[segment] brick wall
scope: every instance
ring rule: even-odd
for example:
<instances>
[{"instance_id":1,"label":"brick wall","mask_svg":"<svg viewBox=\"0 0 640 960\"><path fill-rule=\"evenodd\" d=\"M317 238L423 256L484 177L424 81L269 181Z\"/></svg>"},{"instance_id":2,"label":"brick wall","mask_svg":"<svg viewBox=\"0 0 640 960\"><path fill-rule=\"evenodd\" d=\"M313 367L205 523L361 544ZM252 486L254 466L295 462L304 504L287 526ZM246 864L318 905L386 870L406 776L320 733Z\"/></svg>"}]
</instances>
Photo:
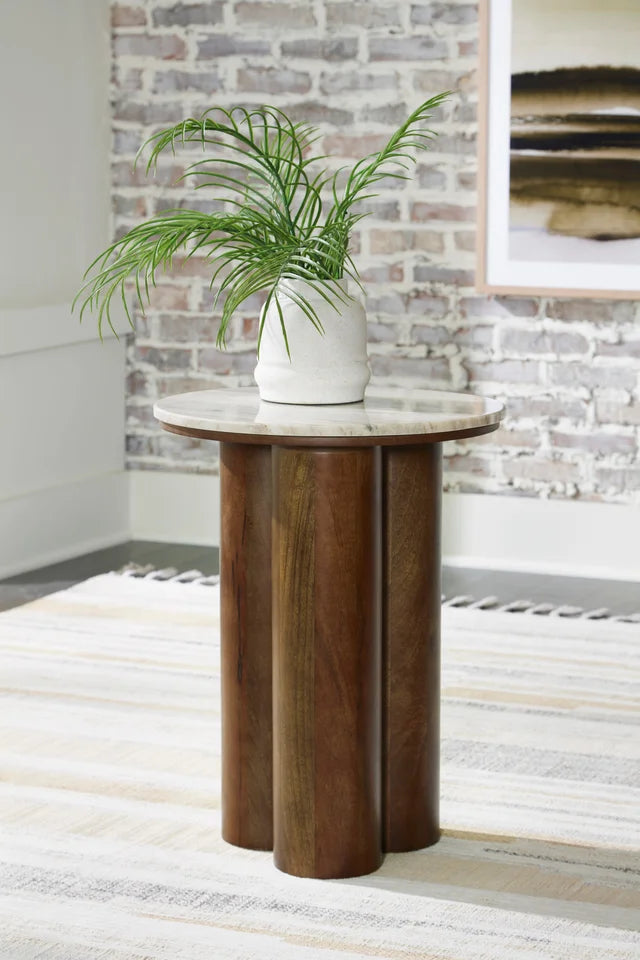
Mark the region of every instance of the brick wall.
<instances>
[{"instance_id":1,"label":"brick wall","mask_svg":"<svg viewBox=\"0 0 640 960\"><path fill-rule=\"evenodd\" d=\"M430 153L421 156L412 182L383 189L353 244L367 290L371 364L376 381L485 393L506 399L509 415L502 430L487 437L447 446L446 483L450 490L627 502L640 502L640 330L637 322L640 303L477 295L473 286L476 192L477 6L464 0L443 2L292 0L220 0L178 3L161 1L113 4L113 225L118 234L140 219L168 207L195 205L192 193L174 182L183 168L178 157L161 160L155 181L132 169L133 155L149 132L215 105L274 103L295 117L316 123L324 135L320 147L340 164L377 148L419 102L447 88L455 94L435 120L439 137ZM128 396L128 461L130 468L208 472L216 470L213 446L159 432L150 413L153 399L171 392L251 384L259 304L247 303L234 325L227 353L213 348L216 329L205 267L194 259L186 269L159 283L146 318L139 318L129 349ZM198 197L204 209L213 201Z\"/></svg>"}]
</instances>

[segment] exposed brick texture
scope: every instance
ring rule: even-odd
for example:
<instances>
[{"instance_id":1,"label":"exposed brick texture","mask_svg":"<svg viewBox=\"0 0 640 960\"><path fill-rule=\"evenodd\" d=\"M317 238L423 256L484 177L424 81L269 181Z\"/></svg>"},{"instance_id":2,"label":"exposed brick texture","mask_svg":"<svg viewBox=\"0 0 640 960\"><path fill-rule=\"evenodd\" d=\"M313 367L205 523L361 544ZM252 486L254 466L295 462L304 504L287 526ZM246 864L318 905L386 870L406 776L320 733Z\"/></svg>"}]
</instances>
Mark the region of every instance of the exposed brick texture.
<instances>
[{"instance_id":1,"label":"exposed brick texture","mask_svg":"<svg viewBox=\"0 0 640 960\"><path fill-rule=\"evenodd\" d=\"M174 3L167 7L158 5L152 9L152 22L154 27L173 27L177 26L184 27L192 25L207 26L218 24L222 21L223 9L223 2L214 2L210 3Z\"/></svg>"},{"instance_id":2,"label":"exposed brick texture","mask_svg":"<svg viewBox=\"0 0 640 960\"><path fill-rule=\"evenodd\" d=\"M236 22L239 28L247 24L266 26L270 31L279 26L285 29L316 27L315 13L311 4L299 3L282 3L275 0L248 0L248 2L236 2L234 9Z\"/></svg>"},{"instance_id":3,"label":"exposed brick texture","mask_svg":"<svg viewBox=\"0 0 640 960\"><path fill-rule=\"evenodd\" d=\"M146 11L141 7L135 7L117 3L112 3L111 8L111 23L113 28L118 28L134 26L142 26L146 25Z\"/></svg>"},{"instance_id":4,"label":"exposed brick texture","mask_svg":"<svg viewBox=\"0 0 640 960\"><path fill-rule=\"evenodd\" d=\"M145 178L143 164L132 170L133 157L145 138L166 123L221 105L272 103L320 127L319 151L330 155L336 168L381 147L399 121L423 99L448 88L452 99L436 113L432 126L439 134L429 153L420 156L411 181L384 183L353 238L353 251L367 290L371 365L378 383L421 385L498 396L507 402L508 417L499 432L462 443L447 443L445 481L449 490L640 503L640 302L480 295L474 290L478 74L477 4L466 0L210 0L132 0L112 4L113 232L118 236L140 219L167 207L188 206L215 210L214 199L178 180L190 159L185 153L161 158L155 177ZM145 317L137 316L128 351L128 464L143 469L215 472L217 446L161 433L151 414L152 401L167 393L252 384L260 299L246 303L233 322L227 353L214 349L218 318L212 314L206 262L195 258L171 277L161 277Z\"/></svg>"},{"instance_id":5,"label":"exposed brick texture","mask_svg":"<svg viewBox=\"0 0 640 960\"><path fill-rule=\"evenodd\" d=\"M389 28L398 29L402 28L402 12L398 3L378 3L367 0L347 0L347 2L329 2L325 4L327 26L331 29L342 29L346 26L357 26L372 30L379 28L385 30Z\"/></svg>"}]
</instances>

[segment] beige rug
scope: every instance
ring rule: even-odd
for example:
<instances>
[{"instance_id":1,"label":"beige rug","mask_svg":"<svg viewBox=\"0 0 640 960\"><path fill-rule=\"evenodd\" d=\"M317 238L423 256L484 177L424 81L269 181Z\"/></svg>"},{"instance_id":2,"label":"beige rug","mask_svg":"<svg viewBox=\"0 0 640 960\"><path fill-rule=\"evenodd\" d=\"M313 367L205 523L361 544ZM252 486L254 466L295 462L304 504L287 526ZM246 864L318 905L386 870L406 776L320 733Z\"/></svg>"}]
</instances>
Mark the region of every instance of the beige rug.
<instances>
[{"instance_id":1,"label":"beige rug","mask_svg":"<svg viewBox=\"0 0 640 960\"><path fill-rule=\"evenodd\" d=\"M270 855L235 849L219 839L218 587L142 580L110 574L0 615L0 957L4 960L326 960L432 958L439 960L636 960L640 955L640 764L638 738L639 625L445 608L443 654L442 842L426 851L388 856L379 872L355 881L296 880L276 871Z\"/></svg>"}]
</instances>

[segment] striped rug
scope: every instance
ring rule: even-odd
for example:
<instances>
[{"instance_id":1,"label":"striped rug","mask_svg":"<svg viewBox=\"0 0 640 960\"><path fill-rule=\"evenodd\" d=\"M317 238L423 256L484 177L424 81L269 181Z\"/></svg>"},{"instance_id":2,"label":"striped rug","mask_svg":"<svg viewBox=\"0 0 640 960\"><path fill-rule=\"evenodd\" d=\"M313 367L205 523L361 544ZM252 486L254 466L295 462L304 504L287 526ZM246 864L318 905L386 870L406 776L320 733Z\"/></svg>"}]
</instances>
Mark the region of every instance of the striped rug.
<instances>
[{"instance_id":1,"label":"striped rug","mask_svg":"<svg viewBox=\"0 0 640 960\"><path fill-rule=\"evenodd\" d=\"M442 841L431 849L392 856L371 876L346 882L291 879L274 868L270 854L235 849L220 840L218 640L218 587L145 580L110 574L0 615L1 710L0 715L0 957L5 960L349 960L360 958L452 960L637 960L640 955L640 761L638 748L640 631L638 624L443 608Z\"/></svg>"}]
</instances>

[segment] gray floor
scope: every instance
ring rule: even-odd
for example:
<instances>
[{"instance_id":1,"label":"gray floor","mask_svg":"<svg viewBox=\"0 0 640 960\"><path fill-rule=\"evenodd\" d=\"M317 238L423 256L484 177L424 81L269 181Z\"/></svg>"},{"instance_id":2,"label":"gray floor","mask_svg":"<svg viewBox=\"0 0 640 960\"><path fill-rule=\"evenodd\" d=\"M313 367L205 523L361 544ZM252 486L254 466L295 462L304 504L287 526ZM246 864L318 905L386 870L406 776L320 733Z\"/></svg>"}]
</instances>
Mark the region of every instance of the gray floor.
<instances>
[{"instance_id":1,"label":"gray floor","mask_svg":"<svg viewBox=\"0 0 640 960\"><path fill-rule=\"evenodd\" d=\"M80 556L70 560L43 567L0 581L0 611L26 602L52 592L65 589L77 582L99 574L117 570L131 562L142 565L152 564L156 568L174 567L181 571L197 569L208 575L218 572L218 549L194 545L172 544L149 541L129 541L119 545Z\"/></svg>"},{"instance_id":2,"label":"gray floor","mask_svg":"<svg viewBox=\"0 0 640 960\"><path fill-rule=\"evenodd\" d=\"M640 584L632 582L608 581L496 571L444 567L443 572L443 593L449 598L458 595L468 595L478 599L491 595L506 603L517 600L528 600L538 603L566 604L591 609L605 606L614 614L632 614L640 611ZM174 567L180 571L196 569L207 575L218 572L218 549L186 544L170 544L147 541L130 541L120 545L88 554L0 581L0 610L16 606L51 592L64 589L79 581L98 574L118 569L130 562L157 567Z\"/></svg>"}]
</instances>

